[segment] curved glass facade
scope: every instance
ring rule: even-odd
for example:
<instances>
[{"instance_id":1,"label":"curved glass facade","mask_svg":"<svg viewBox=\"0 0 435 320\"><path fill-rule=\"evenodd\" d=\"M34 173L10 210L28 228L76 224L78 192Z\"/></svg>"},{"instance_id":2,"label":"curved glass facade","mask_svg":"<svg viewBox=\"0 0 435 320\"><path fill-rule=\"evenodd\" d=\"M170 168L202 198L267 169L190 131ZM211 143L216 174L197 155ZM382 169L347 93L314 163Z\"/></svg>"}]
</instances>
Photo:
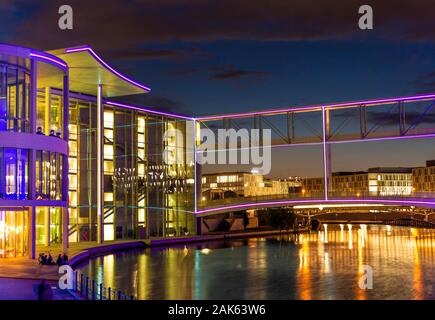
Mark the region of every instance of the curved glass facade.
<instances>
[{"instance_id":1,"label":"curved glass facade","mask_svg":"<svg viewBox=\"0 0 435 320\"><path fill-rule=\"evenodd\" d=\"M0 258L11 257L21 257L27 255L29 251L28 226L28 214L27 210L4 210L0 208Z\"/></svg>"},{"instance_id":2,"label":"curved glass facade","mask_svg":"<svg viewBox=\"0 0 435 320\"><path fill-rule=\"evenodd\" d=\"M4 63L0 63L0 131L30 132L31 128L29 120L29 102L30 97L29 93L30 89L30 72L23 68Z\"/></svg>"},{"instance_id":3,"label":"curved glass facade","mask_svg":"<svg viewBox=\"0 0 435 320\"><path fill-rule=\"evenodd\" d=\"M143 239L153 237L176 237L196 234L196 222L194 214L195 184L193 121L189 118L123 105L111 105L110 97L142 93L144 86L139 87L105 69L99 60L87 61L95 66L68 70L69 52L49 54L30 49L0 44L0 258L27 255L35 256L36 246L48 246L61 242L65 247L69 242L94 241L101 242L122 239ZM100 71L98 83L84 82L84 78L94 79L96 69ZM168 137L167 132L177 133Z\"/></svg>"},{"instance_id":4,"label":"curved glass facade","mask_svg":"<svg viewBox=\"0 0 435 320\"><path fill-rule=\"evenodd\" d=\"M62 180L63 182L62 171L63 155L49 151L37 150L36 153L36 160L35 165L36 179L35 192L37 200L62 200Z\"/></svg>"},{"instance_id":5,"label":"curved glass facade","mask_svg":"<svg viewBox=\"0 0 435 320\"><path fill-rule=\"evenodd\" d=\"M68 82L68 68L62 61L54 56L30 49L0 44L0 258L8 257L35 256L36 245L48 246L54 243L62 243L63 224L67 205L67 147L67 132L64 127L68 122L65 99L68 93L63 90Z\"/></svg>"},{"instance_id":6,"label":"curved glass facade","mask_svg":"<svg viewBox=\"0 0 435 320\"><path fill-rule=\"evenodd\" d=\"M27 149L5 148L0 148L0 199L23 200L28 199L28 185L29 163L29 153Z\"/></svg>"},{"instance_id":7,"label":"curved glass facade","mask_svg":"<svg viewBox=\"0 0 435 320\"><path fill-rule=\"evenodd\" d=\"M171 237L195 234L195 219L191 213L194 209L194 178L193 153L187 142L189 134L193 133L193 125L189 121L154 115L139 111L104 105L103 118L103 186L104 216L103 221L104 241L157 237ZM98 224L97 219L97 139L96 135L97 117L97 107L94 102L71 98L69 112L69 214L70 233L69 242L97 241ZM178 130L181 136L165 137L166 130ZM168 154L168 159L164 159L164 154Z\"/></svg>"}]
</instances>

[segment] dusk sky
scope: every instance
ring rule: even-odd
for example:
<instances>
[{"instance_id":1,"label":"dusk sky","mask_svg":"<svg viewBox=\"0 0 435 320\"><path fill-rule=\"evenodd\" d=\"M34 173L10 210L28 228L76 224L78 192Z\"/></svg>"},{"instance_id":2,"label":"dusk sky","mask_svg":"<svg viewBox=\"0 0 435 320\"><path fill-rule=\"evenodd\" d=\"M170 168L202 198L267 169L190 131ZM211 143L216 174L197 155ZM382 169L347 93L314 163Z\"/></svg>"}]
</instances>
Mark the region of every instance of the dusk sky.
<instances>
[{"instance_id":1,"label":"dusk sky","mask_svg":"<svg viewBox=\"0 0 435 320\"><path fill-rule=\"evenodd\" d=\"M58 9L65 1L0 0L1 42L23 45L45 50L88 44L114 67L151 87L152 91L148 96L139 98L137 102L191 115L215 114L290 106L409 95L435 91L435 8L433 0L405 1L383 0L379 1L329 0L328 1L232 0L209 1L201 0L117 0L80 0L68 1L74 10L74 30L63 31L58 28ZM424 165L424 161L435 157L432 141L410 143L406 152L391 143L381 147L357 147L355 153L340 151L343 157L336 170L348 170L348 164L353 162L355 170L367 170L367 161L359 163L356 154L366 154L372 150L385 151L374 165ZM374 30L363 31L358 28L358 7L364 4L372 5L374 13ZM277 160L277 169L286 165ZM411 159L408 152L415 149L415 153ZM305 168L303 172L308 175L310 169Z\"/></svg>"}]
</instances>

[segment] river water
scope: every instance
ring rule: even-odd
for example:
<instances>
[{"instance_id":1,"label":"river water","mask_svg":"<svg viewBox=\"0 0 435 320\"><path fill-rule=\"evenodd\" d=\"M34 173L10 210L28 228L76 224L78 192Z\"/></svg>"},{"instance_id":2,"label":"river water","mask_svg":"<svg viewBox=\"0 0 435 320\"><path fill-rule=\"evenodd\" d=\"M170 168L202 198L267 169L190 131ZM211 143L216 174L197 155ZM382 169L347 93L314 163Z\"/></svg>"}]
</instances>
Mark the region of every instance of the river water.
<instances>
[{"instance_id":1,"label":"river water","mask_svg":"<svg viewBox=\"0 0 435 320\"><path fill-rule=\"evenodd\" d=\"M435 299L435 263L434 259L435 245L435 230L371 225L355 225L328 225L325 231L296 235L201 243L184 246L155 249L135 250L93 258L79 270L107 287L122 291L139 299Z\"/></svg>"}]
</instances>

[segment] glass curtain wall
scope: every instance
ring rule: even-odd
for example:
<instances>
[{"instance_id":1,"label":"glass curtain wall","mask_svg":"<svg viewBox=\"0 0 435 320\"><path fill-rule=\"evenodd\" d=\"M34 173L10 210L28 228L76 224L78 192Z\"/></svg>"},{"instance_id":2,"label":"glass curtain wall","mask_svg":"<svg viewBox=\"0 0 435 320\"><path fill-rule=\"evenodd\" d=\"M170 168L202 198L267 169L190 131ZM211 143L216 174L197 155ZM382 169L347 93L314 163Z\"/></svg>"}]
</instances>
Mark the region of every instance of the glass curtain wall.
<instances>
[{"instance_id":1,"label":"glass curtain wall","mask_svg":"<svg viewBox=\"0 0 435 320\"><path fill-rule=\"evenodd\" d=\"M56 153L47 151L37 150L36 153L35 171L36 177L36 183L35 187L37 200L62 200L62 167L63 155Z\"/></svg>"},{"instance_id":2,"label":"glass curtain wall","mask_svg":"<svg viewBox=\"0 0 435 320\"><path fill-rule=\"evenodd\" d=\"M29 105L30 75L29 71L23 68L3 63L0 63L0 131L29 132L31 128L29 121Z\"/></svg>"},{"instance_id":3,"label":"glass curtain wall","mask_svg":"<svg viewBox=\"0 0 435 320\"><path fill-rule=\"evenodd\" d=\"M0 258L11 257L22 257L28 254L28 210L0 209Z\"/></svg>"},{"instance_id":4,"label":"glass curtain wall","mask_svg":"<svg viewBox=\"0 0 435 320\"><path fill-rule=\"evenodd\" d=\"M36 208L36 221L35 225L36 231L36 245L42 245L47 246L53 244L58 244L62 243L62 208L56 207L44 207L40 206Z\"/></svg>"},{"instance_id":5,"label":"glass curtain wall","mask_svg":"<svg viewBox=\"0 0 435 320\"><path fill-rule=\"evenodd\" d=\"M186 144L186 134L193 136L193 130L187 132L193 124L186 122L127 109L114 108L105 104L103 121L104 133L103 145L104 195L104 241L153 237L173 236L192 234L196 231L193 211L194 183L193 148ZM69 238L71 242L97 240L96 197L96 103L74 99L70 100L69 144L69 212L70 222ZM164 137L167 129L176 129L180 131L178 137ZM164 158L165 150L170 152L172 158L166 162ZM189 147L192 152L186 152Z\"/></svg>"},{"instance_id":6,"label":"glass curtain wall","mask_svg":"<svg viewBox=\"0 0 435 320\"><path fill-rule=\"evenodd\" d=\"M147 232L150 237L168 237L195 234L195 223L193 211L194 195L193 127L193 123L184 120L170 119L158 116L148 116L146 124L148 154L147 169L148 208L147 213Z\"/></svg>"},{"instance_id":7,"label":"glass curtain wall","mask_svg":"<svg viewBox=\"0 0 435 320\"><path fill-rule=\"evenodd\" d=\"M0 199L23 200L28 199L28 185L29 163L29 159L28 150L24 149L8 148L0 148Z\"/></svg>"},{"instance_id":8,"label":"glass curtain wall","mask_svg":"<svg viewBox=\"0 0 435 320\"><path fill-rule=\"evenodd\" d=\"M69 238L71 242L84 241L97 241L97 236L96 195L97 191L96 180L96 148L97 144L96 125L96 104L91 102L71 98L69 112L69 217L70 221L69 234Z\"/></svg>"}]
</instances>

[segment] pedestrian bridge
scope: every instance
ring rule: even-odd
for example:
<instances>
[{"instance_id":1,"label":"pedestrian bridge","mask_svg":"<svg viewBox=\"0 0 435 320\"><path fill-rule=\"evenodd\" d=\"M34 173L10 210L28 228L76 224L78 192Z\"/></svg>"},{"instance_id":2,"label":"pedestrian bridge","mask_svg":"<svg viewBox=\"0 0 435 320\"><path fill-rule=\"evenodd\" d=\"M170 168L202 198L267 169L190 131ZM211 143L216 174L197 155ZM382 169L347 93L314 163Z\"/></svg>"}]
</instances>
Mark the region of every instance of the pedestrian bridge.
<instances>
[{"instance_id":1,"label":"pedestrian bridge","mask_svg":"<svg viewBox=\"0 0 435 320\"><path fill-rule=\"evenodd\" d=\"M345 149L348 145L363 142L370 144L382 141L424 141L429 146L435 142L435 94L413 96L317 105L301 107L289 107L249 112L207 116L194 118L198 128L206 128L216 131L220 129L254 129L261 130L270 129L272 133L270 145L261 145L272 148L272 154L278 150L301 150L305 147L314 147L319 149L317 160L323 183L321 192L317 194L312 193L308 196L300 194L289 194L272 196L227 198L218 200L203 200L201 186L203 166L198 165L195 175L197 185L195 197L195 213L200 216L243 210L304 205L369 205L376 204L388 206L412 206L424 208L435 208L435 189L422 192L409 192L397 195L380 196L379 193L337 193L332 184L333 162L333 152L337 146ZM218 152L226 152L230 148L225 141L217 141L215 148ZM378 154L374 153L369 156L372 161L367 167L372 166ZM394 161L401 160L391 156L391 167L398 166ZM413 163L415 154L408 154L409 158L406 163ZM289 158L289 166L297 165L294 160L291 164ZM401 143L396 143L397 148L402 148ZM242 146L238 144L236 149L242 150Z\"/></svg>"},{"instance_id":2,"label":"pedestrian bridge","mask_svg":"<svg viewBox=\"0 0 435 320\"><path fill-rule=\"evenodd\" d=\"M249 197L231 198L219 200L204 201L198 208L196 214L200 216L212 215L222 213L269 208L302 206L307 205L322 207L324 205L334 206L333 205L341 206L345 205L362 207L370 205L394 207L415 207L433 209L435 208L435 193L432 195L427 194L423 195L411 195L406 197L402 196L374 196L366 195L354 196L350 195L347 197L342 195L339 197L332 197L325 199L320 195L317 197L290 197L281 195L265 197Z\"/></svg>"}]
</instances>

